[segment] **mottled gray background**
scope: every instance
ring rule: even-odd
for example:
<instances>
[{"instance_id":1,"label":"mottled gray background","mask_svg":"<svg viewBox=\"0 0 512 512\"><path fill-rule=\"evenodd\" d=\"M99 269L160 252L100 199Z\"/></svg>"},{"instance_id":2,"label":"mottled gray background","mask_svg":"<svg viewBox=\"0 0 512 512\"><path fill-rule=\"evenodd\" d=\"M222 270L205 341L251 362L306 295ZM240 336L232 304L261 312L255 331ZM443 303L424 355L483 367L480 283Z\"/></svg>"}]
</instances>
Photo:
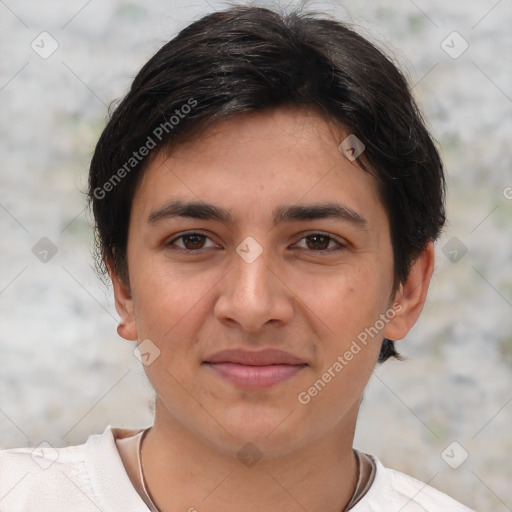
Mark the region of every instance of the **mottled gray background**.
<instances>
[{"instance_id":1,"label":"mottled gray background","mask_svg":"<svg viewBox=\"0 0 512 512\"><path fill-rule=\"evenodd\" d=\"M196 2L99 0L37 1L0 0L0 447L49 443L57 446L82 443L89 434L102 432L106 425L143 426L151 423L151 390L129 343L116 336L117 319L111 293L94 274L90 222L84 210L84 191L89 159L105 121L107 104L124 94L138 69L171 36L199 16L226 5L213 0ZM433 133L441 145L447 171L449 223L437 247L437 266L426 310L407 340L398 343L408 361L387 363L376 371L364 397L355 446L380 457L386 465L413 475L479 510L512 511L512 263L512 178L510 146L512 141L511 0L443 1L439 0L353 1L342 3L309 2L310 8L323 9L356 25L361 32L392 53L407 73ZM43 263L33 253L33 246L46 236L59 251ZM456 263L449 260L453 236L467 253L458 250ZM47 59L36 53L51 50L52 37L59 46ZM466 450L470 457L455 470L447 464L461 461ZM457 57L467 41L467 50Z\"/></svg>"}]
</instances>

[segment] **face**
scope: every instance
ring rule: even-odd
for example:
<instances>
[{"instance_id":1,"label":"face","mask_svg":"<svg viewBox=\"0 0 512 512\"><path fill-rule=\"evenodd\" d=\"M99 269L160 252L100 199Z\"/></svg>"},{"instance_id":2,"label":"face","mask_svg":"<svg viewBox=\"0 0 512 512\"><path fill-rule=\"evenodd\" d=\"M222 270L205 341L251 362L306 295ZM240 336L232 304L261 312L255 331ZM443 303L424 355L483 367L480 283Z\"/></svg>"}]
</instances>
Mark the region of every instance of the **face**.
<instances>
[{"instance_id":1,"label":"face","mask_svg":"<svg viewBox=\"0 0 512 512\"><path fill-rule=\"evenodd\" d=\"M387 214L378 197L376 179L342 155L338 147L348 134L334 128L316 113L278 108L271 112L252 114L217 124L197 138L179 146L170 156L158 154L148 167L133 199L128 240L129 289L114 277L116 302L123 324L119 332L126 338L142 341L149 356L145 370L157 396L156 422L177 425L213 446L229 452L250 441L278 456L330 433L347 434L353 430L362 393L377 360L384 335L399 340L414 322L403 288L392 298L393 256Z\"/></svg>"}]
</instances>

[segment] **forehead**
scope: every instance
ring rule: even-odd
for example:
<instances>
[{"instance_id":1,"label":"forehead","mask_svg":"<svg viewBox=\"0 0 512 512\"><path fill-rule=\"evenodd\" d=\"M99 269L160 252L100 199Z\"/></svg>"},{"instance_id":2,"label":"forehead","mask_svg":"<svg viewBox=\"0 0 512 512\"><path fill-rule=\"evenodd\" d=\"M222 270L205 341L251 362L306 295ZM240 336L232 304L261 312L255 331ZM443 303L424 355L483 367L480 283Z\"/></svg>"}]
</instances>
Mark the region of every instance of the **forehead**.
<instances>
[{"instance_id":1,"label":"forehead","mask_svg":"<svg viewBox=\"0 0 512 512\"><path fill-rule=\"evenodd\" d=\"M369 211L370 216L383 213L375 178L345 157L339 149L340 143L350 135L347 130L328 121L314 111L280 108L274 110L243 115L216 123L201 133L173 148L170 155L161 150L147 168L136 192L133 205L147 213L149 209L169 201L174 197L185 198L233 207L235 215L243 210L257 216L266 212L271 216L276 205L315 202L341 202L355 211Z\"/></svg>"},{"instance_id":2,"label":"forehead","mask_svg":"<svg viewBox=\"0 0 512 512\"><path fill-rule=\"evenodd\" d=\"M307 152L308 159L319 158L322 164L329 158L338 160L340 155L339 144L350 133L347 129L322 116L312 109L283 106L278 108L244 114L220 121L180 144L172 150L171 156L177 160L181 157L190 158L190 153L194 153L197 159L227 156L227 153L243 155L257 161L262 161L274 158L287 159L291 162L301 159Z\"/></svg>"}]
</instances>

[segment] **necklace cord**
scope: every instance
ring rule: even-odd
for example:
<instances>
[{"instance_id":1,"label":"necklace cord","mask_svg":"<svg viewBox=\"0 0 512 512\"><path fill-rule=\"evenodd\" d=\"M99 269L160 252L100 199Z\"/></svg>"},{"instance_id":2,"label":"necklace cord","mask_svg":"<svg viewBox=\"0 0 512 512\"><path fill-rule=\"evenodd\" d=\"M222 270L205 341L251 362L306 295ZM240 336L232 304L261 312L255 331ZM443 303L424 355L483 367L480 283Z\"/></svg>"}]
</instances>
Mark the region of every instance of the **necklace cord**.
<instances>
[{"instance_id":1,"label":"necklace cord","mask_svg":"<svg viewBox=\"0 0 512 512\"><path fill-rule=\"evenodd\" d=\"M151 507L151 512L160 512L156 506L149 491L147 484L143 467L143 458L142 456L143 442L146 435L149 431L151 427L144 430L139 440L138 452L139 474L143 492L144 492L147 504Z\"/></svg>"},{"instance_id":2,"label":"necklace cord","mask_svg":"<svg viewBox=\"0 0 512 512\"><path fill-rule=\"evenodd\" d=\"M151 512L160 512L160 511L155 504L147 485L143 465L143 459L142 455L144 438L151 428L151 427L144 429L139 439L137 454L138 457L139 473L140 480L146 500L152 510ZM352 450L356 458L356 470L357 478L352 495L350 500L342 512L347 512L363 497L360 495L361 487L361 483L363 474L360 453L356 450Z\"/></svg>"}]
</instances>

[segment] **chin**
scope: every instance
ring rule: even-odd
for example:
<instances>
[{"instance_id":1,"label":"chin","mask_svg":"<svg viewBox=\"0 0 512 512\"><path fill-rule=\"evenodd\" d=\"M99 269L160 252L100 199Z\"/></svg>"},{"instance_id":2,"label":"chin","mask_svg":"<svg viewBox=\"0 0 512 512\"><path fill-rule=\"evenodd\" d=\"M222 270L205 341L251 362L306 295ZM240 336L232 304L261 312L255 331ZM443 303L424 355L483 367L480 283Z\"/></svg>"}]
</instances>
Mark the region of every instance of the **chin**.
<instances>
[{"instance_id":1,"label":"chin","mask_svg":"<svg viewBox=\"0 0 512 512\"><path fill-rule=\"evenodd\" d=\"M227 418L221 423L232 436L228 436L226 440L232 445L238 448L248 443L252 443L263 452L268 452L275 456L283 455L297 448L305 442L306 435L297 428L296 419L290 410L270 411L264 412L260 406L253 411L245 410L245 412L238 411L240 415L235 418ZM293 418L295 421L286 421Z\"/></svg>"}]
</instances>

